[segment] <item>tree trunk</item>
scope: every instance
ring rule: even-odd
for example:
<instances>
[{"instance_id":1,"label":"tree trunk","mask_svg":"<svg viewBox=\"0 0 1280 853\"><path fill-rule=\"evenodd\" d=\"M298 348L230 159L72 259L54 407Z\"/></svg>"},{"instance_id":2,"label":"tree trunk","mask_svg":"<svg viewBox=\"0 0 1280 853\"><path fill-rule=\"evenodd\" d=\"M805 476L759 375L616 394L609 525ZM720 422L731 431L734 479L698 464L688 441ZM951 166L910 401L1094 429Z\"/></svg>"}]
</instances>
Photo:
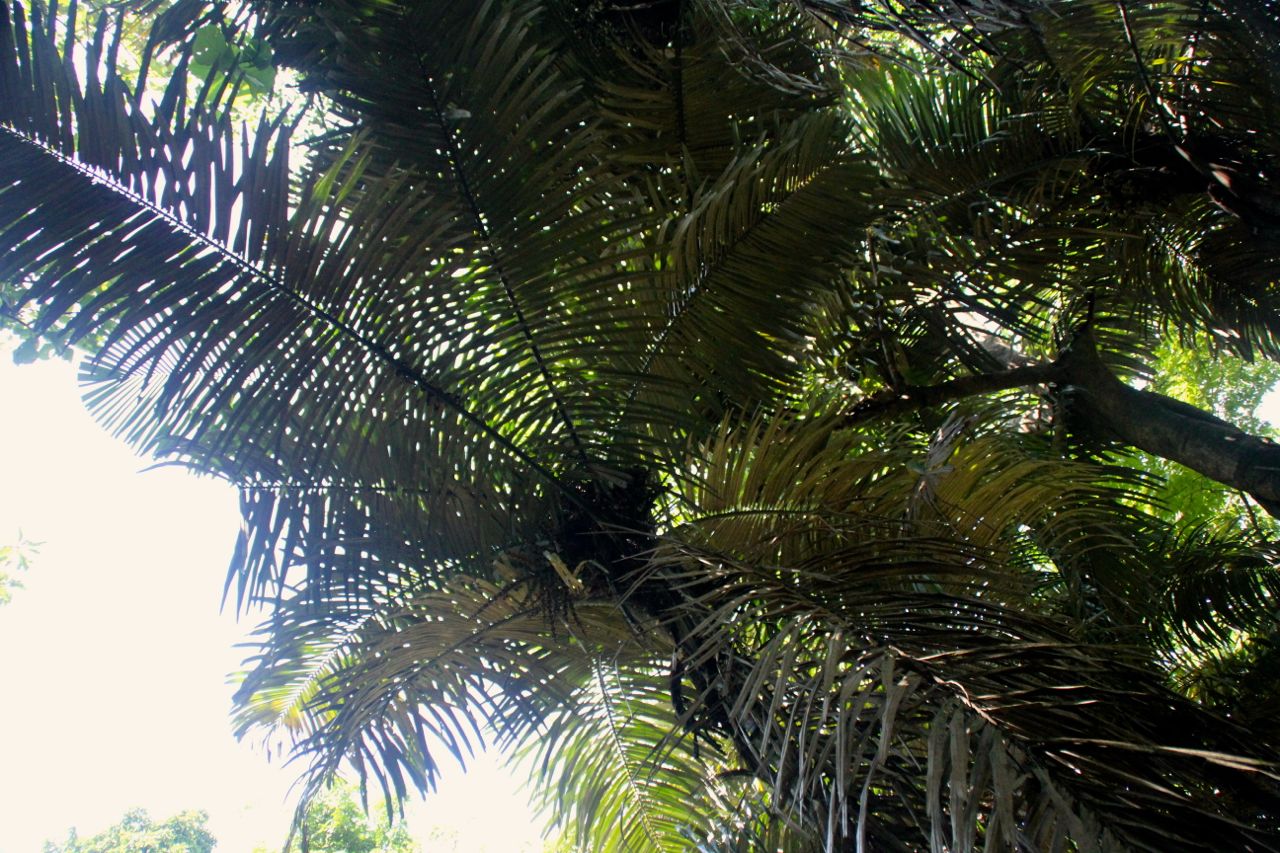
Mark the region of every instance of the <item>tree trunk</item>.
<instances>
[{"instance_id":1,"label":"tree trunk","mask_svg":"<svg viewBox=\"0 0 1280 853\"><path fill-rule=\"evenodd\" d=\"M1185 466L1217 482L1249 494L1270 514L1280 519L1280 444L1248 433L1209 413L1159 393L1132 388L1117 378L1100 358L1090 330L1083 329L1055 362L1015 368L1006 371L968 376L931 386L913 386L874 395L854 405L844 420L848 425L922 409L974 395L1050 383L1068 391L1093 428L1115 440Z\"/></svg>"},{"instance_id":2,"label":"tree trunk","mask_svg":"<svg viewBox=\"0 0 1280 853\"><path fill-rule=\"evenodd\" d=\"M1118 379L1099 358L1092 335L1087 332L1081 333L1057 362L1063 369L1064 383L1073 387L1086 415L1094 419L1099 427L1126 444L1183 465L1215 481L1247 493L1272 515L1280 518L1280 445L1242 430L1232 424L1185 403L1154 392L1132 388Z\"/></svg>"}]
</instances>

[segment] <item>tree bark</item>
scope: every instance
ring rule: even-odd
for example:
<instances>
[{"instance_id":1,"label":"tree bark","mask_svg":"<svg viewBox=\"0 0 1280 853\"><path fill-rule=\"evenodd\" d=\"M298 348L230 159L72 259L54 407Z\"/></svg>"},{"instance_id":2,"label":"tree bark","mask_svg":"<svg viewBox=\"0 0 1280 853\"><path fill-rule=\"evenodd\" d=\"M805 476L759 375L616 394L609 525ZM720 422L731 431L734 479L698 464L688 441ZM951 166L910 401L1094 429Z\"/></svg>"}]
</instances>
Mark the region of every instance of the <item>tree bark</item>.
<instances>
[{"instance_id":1,"label":"tree bark","mask_svg":"<svg viewBox=\"0 0 1280 853\"><path fill-rule=\"evenodd\" d=\"M1132 388L1117 378L1099 357L1090 329L1084 328L1054 363L1032 365L986 374L977 374L930 386L912 386L871 396L854 405L844 419L848 426L874 419L899 415L975 395L1048 383L1072 392L1072 399L1095 429L1120 442L1183 465L1219 483L1250 494L1270 515L1280 518L1280 444L1255 436L1216 416L1159 393Z\"/></svg>"},{"instance_id":2,"label":"tree bark","mask_svg":"<svg viewBox=\"0 0 1280 853\"><path fill-rule=\"evenodd\" d=\"M856 403L845 417L845 424L851 426L868 420L899 415L967 397L1042 384L1061 383L1067 376L1058 363L1050 364L1035 364L992 373L971 375L930 386L909 385L899 390L891 390L875 394Z\"/></svg>"},{"instance_id":3,"label":"tree bark","mask_svg":"<svg viewBox=\"0 0 1280 853\"><path fill-rule=\"evenodd\" d=\"M1064 367L1065 383L1074 387L1087 416L1094 418L1098 426L1124 443L1185 466L1217 482L1248 493L1270 514L1280 518L1280 445L1249 433L1211 414L1158 393L1133 388L1120 381L1099 358L1093 338L1086 329L1056 363Z\"/></svg>"}]
</instances>

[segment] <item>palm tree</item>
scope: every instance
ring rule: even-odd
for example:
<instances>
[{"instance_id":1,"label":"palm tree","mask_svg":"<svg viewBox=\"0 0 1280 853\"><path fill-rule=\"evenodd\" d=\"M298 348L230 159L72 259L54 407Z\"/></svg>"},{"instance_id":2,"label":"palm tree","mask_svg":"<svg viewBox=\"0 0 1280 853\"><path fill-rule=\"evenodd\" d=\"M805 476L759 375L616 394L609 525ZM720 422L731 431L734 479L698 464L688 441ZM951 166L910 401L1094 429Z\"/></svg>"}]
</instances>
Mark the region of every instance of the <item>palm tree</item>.
<instances>
[{"instance_id":1,"label":"palm tree","mask_svg":"<svg viewBox=\"0 0 1280 853\"><path fill-rule=\"evenodd\" d=\"M1273 511L1280 503L1271 445L1222 420L1123 380L1149 378L1150 352L1162 339L1248 356L1276 355L1276 11L1265 2L802 3L792 7L697 0L639 3L322 0L233 7L184 0L166 9L136 52L123 45L124 18L16 4L0 23L0 276L19 284L21 321L62 345L98 335L85 375L88 402L104 423L146 452L237 483L245 519L227 584L239 606L270 608L239 696L238 726L305 760L308 799L347 764L395 799L435 784L439 743L463 760L486 725L537 763L547 798L583 850L1277 849L1280 797L1274 750L1253 733L1169 688L1170 666L1274 624L1276 591L1271 524L1190 527L1171 516L1128 446L1183 463ZM309 102L242 128L245 61L269 48ZM196 63L195 41L214 31L228 47Z\"/></svg>"}]
</instances>

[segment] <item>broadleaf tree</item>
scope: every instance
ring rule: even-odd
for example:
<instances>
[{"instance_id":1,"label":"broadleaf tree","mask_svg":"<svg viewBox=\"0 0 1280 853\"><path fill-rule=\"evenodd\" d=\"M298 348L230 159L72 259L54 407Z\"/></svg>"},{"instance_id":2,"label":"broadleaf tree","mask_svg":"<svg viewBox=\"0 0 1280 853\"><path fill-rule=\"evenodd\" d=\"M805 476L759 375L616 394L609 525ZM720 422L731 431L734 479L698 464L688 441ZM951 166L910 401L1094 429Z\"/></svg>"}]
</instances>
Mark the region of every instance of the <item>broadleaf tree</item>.
<instances>
[{"instance_id":1,"label":"broadleaf tree","mask_svg":"<svg viewBox=\"0 0 1280 853\"><path fill-rule=\"evenodd\" d=\"M132 809L117 823L88 839L80 839L74 828L69 832L66 840L60 843L46 842L44 849L45 853L212 853L217 843L215 838L206 826L208 815L202 811L184 811L161 821L153 820L144 809Z\"/></svg>"},{"instance_id":2,"label":"broadleaf tree","mask_svg":"<svg viewBox=\"0 0 1280 853\"><path fill-rule=\"evenodd\" d=\"M1275 547L1269 525L1193 523L1162 490L1174 462L1241 496L1241 511L1280 513L1280 448L1251 426L1162 393L1161 346L1258 361L1280 356L1279 14L1272 0L844 2L489 0L261 0L241 5L181 0L162 12L138 56L120 48L137 2L84 26L75 7L13 4L0 21L0 276L29 333L63 346L90 340L85 398L104 424L145 452L236 483L245 515L226 589L240 608L269 608L237 697L236 727L303 762L306 800L347 767L395 801L435 784L442 750L464 761L489 730L526 759L568 842L587 850L1191 850L1280 848L1280 777L1270 736L1232 704L1266 692L1201 690L1241 669L1204 664L1267 636L1276 617ZM272 84L265 57L297 79L297 105L238 123L243 98ZM171 70L162 87L146 77L153 61Z\"/></svg>"},{"instance_id":3,"label":"broadleaf tree","mask_svg":"<svg viewBox=\"0 0 1280 853\"><path fill-rule=\"evenodd\" d=\"M295 836L283 853L391 853L415 853L423 849L413 838L404 822L393 822L374 804L374 809L366 810L362 805L359 791L352 785L342 780L337 781L311 800ZM255 853L272 853L278 846L256 848Z\"/></svg>"}]
</instances>

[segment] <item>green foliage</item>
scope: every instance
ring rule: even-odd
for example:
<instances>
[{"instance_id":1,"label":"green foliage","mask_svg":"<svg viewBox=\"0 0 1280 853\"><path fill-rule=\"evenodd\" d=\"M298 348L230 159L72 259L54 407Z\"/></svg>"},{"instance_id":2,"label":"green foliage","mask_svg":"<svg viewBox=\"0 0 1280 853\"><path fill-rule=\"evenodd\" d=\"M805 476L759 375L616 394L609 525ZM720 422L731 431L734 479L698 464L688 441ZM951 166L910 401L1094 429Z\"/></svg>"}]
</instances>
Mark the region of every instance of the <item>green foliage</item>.
<instances>
[{"instance_id":1,"label":"green foliage","mask_svg":"<svg viewBox=\"0 0 1280 853\"><path fill-rule=\"evenodd\" d=\"M206 827L207 815L204 811L185 811L160 822L152 820L144 809L136 809L127 813L120 822L89 839L80 840L74 829L70 831L67 840L61 843L47 842L44 848L45 853L211 853L216 845L216 840Z\"/></svg>"},{"instance_id":2,"label":"green foliage","mask_svg":"<svg viewBox=\"0 0 1280 853\"><path fill-rule=\"evenodd\" d=\"M1240 494L1182 466L1142 453L1139 463L1162 478L1156 502L1166 516L1191 532L1165 563L1163 598L1171 611L1152 621L1158 632L1168 632L1172 679L1181 689L1224 716L1243 723L1260 737L1275 743L1280 730L1272 724L1269 709L1280 694L1280 656L1276 652L1275 601L1280 589L1274 549L1280 530L1277 520ZM1250 362L1221 353L1215 355L1168 340L1158 349L1152 388L1270 439L1280 438L1275 426L1262 419L1257 412L1264 397L1280 384L1280 365L1269 361ZM1243 531L1256 548L1234 546L1236 554L1227 556L1233 532ZM1204 548L1219 550L1218 559L1205 559ZM1217 567L1221 573L1215 578L1207 566Z\"/></svg>"},{"instance_id":3,"label":"green foliage","mask_svg":"<svg viewBox=\"0 0 1280 853\"><path fill-rule=\"evenodd\" d=\"M0 546L0 605L7 604L12 598L13 591L23 588L15 573L28 571L32 559L42 543L26 540L19 531L17 544Z\"/></svg>"},{"instance_id":4,"label":"green foliage","mask_svg":"<svg viewBox=\"0 0 1280 853\"><path fill-rule=\"evenodd\" d=\"M361 804L359 790L339 779L309 802L306 812L286 852L307 851L314 853L417 853L421 848L412 838L403 822L391 822L382 803L373 803L368 813Z\"/></svg>"},{"instance_id":5,"label":"green foliage","mask_svg":"<svg viewBox=\"0 0 1280 853\"><path fill-rule=\"evenodd\" d=\"M1152 389L1231 422L1251 433L1280 439L1280 433L1257 414L1262 399L1280 383L1280 363L1262 360L1248 361L1222 353L1211 355L1202 347L1184 346L1167 339L1156 352ZM1199 525L1252 527L1262 525L1259 533L1273 539L1280 533L1275 520L1257 508L1249 508L1243 496L1182 466L1145 454L1141 458L1142 465L1163 477L1164 483L1159 498L1175 519Z\"/></svg>"},{"instance_id":6,"label":"green foliage","mask_svg":"<svg viewBox=\"0 0 1280 853\"><path fill-rule=\"evenodd\" d=\"M464 761L484 724L535 762L544 801L568 828L557 843L581 850L1275 849L1280 846L1280 765L1258 730L1213 715L1233 702L1186 678L1187 698L1167 686L1187 661L1221 657L1221 673L1267 672L1277 589L1271 527L1242 520L1257 509L1180 484L1173 468L1115 447L1120 415L1096 416L1105 391L1141 426L1138 400L1227 436L1202 453L1212 464L1249 435L1194 405L1234 418L1275 373L1160 344L1172 329L1216 353L1266 360L1280 355L1279 244L1280 24L1267 2L751 3L584 4L568 0L263 2L248 8L181 0L146 40L177 59L160 95L116 54L128 29L102 17L80 45L38 5L4 12L0 57L0 267L34 333L69 344L100 337L84 374L90 408L137 448L238 484L245 518L228 582L239 606L269 610L237 696L236 725L303 763L306 842L357 818L325 802L327 781L350 765L393 801L435 784L444 750ZM237 109L268 58L294 73L326 131L302 143L279 115L237 127ZM1188 407L1122 385L1148 377ZM1237 696L1242 721L1271 694Z\"/></svg>"},{"instance_id":7,"label":"green foliage","mask_svg":"<svg viewBox=\"0 0 1280 853\"><path fill-rule=\"evenodd\" d=\"M216 24L207 24L196 31L191 50L191 73L207 85L215 86L224 80L231 79L236 85L245 84L250 95L265 96L272 92L276 80L271 48L259 39L237 44L228 40L222 28Z\"/></svg>"},{"instance_id":8,"label":"green foliage","mask_svg":"<svg viewBox=\"0 0 1280 853\"><path fill-rule=\"evenodd\" d=\"M65 356L70 352L64 347L60 347L52 340L47 337L32 333L31 324L33 317L31 310L17 307L24 302L24 289L0 278L0 333L5 339L14 341L13 345L5 348L11 350L11 356L15 364L26 364L53 357Z\"/></svg>"},{"instance_id":9,"label":"green foliage","mask_svg":"<svg viewBox=\"0 0 1280 853\"><path fill-rule=\"evenodd\" d=\"M1239 722L1270 742L1280 739L1280 728L1274 710L1280 698L1280 638L1273 625L1248 637L1238 638L1233 645L1218 649L1196 661L1193 669L1181 674L1186 691L1225 717Z\"/></svg>"}]
</instances>

